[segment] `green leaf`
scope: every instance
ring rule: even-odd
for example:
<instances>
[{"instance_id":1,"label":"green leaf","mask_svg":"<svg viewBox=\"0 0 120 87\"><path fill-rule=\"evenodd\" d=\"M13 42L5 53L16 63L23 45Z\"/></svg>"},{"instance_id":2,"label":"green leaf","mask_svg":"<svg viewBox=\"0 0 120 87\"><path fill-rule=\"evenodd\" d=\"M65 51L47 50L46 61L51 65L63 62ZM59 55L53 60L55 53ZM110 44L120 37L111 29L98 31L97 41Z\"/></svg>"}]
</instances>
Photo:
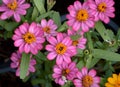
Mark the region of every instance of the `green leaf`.
<instances>
[{"instance_id":1,"label":"green leaf","mask_svg":"<svg viewBox=\"0 0 120 87\"><path fill-rule=\"evenodd\" d=\"M67 24L66 23L65 21L63 24L63 25L60 26L57 30L58 32L62 32L67 30L68 28Z\"/></svg>"},{"instance_id":2,"label":"green leaf","mask_svg":"<svg viewBox=\"0 0 120 87\"><path fill-rule=\"evenodd\" d=\"M82 60L81 60L77 63L77 66L80 70L84 65L85 67L85 62Z\"/></svg>"},{"instance_id":3,"label":"green leaf","mask_svg":"<svg viewBox=\"0 0 120 87\"><path fill-rule=\"evenodd\" d=\"M30 54L22 53L22 57L20 67L20 78L23 79L25 78L29 67L30 58Z\"/></svg>"},{"instance_id":4,"label":"green leaf","mask_svg":"<svg viewBox=\"0 0 120 87\"><path fill-rule=\"evenodd\" d=\"M35 55L36 59L43 60L41 61L46 61L47 60L46 55L45 55L41 52L39 51L37 55Z\"/></svg>"},{"instance_id":5,"label":"green leaf","mask_svg":"<svg viewBox=\"0 0 120 87\"><path fill-rule=\"evenodd\" d=\"M95 27L96 29L99 33L103 39L103 40L107 42L107 41L111 41L110 37L107 31L102 22L98 21L98 23L97 21Z\"/></svg>"},{"instance_id":6,"label":"green leaf","mask_svg":"<svg viewBox=\"0 0 120 87\"><path fill-rule=\"evenodd\" d=\"M98 58L112 61L120 61L120 54L108 51L99 49L93 49L93 53L91 54L95 57L93 58Z\"/></svg>"},{"instance_id":7,"label":"green leaf","mask_svg":"<svg viewBox=\"0 0 120 87\"><path fill-rule=\"evenodd\" d=\"M31 81L32 85L43 84L44 84L46 83L45 79L37 78L36 79L32 79Z\"/></svg>"},{"instance_id":8,"label":"green leaf","mask_svg":"<svg viewBox=\"0 0 120 87\"><path fill-rule=\"evenodd\" d=\"M61 26L61 20L59 12L54 11L53 14L50 15L50 16L54 21L57 25L58 27Z\"/></svg>"},{"instance_id":9,"label":"green leaf","mask_svg":"<svg viewBox=\"0 0 120 87\"><path fill-rule=\"evenodd\" d=\"M35 20L38 15L38 11L36 7L34 7L32 15L32 20Z\"/></svg>"},{"instance_id":10,"label":"green leaf","mask_svg":"<svg viewBox=\"0 0 120 87\"><path fill-rule=\"evenodd\" d=\"M4 27L6 29L4 30L10 31L14 30L19 24L20 23L12 22L8 22L10 23L6 23Z\"/></svg>"},{"instance_id":11,"label":"green leaf","mask_svg":"<svg viewBox=\"0 0 120 87\"><path fill-rule=\"evenodd\" d=\"M43 0L33 0L37 8L41 15L42 14L46 12L46 11L44 7L44 3Z\"/></svg>"}]
</instances>

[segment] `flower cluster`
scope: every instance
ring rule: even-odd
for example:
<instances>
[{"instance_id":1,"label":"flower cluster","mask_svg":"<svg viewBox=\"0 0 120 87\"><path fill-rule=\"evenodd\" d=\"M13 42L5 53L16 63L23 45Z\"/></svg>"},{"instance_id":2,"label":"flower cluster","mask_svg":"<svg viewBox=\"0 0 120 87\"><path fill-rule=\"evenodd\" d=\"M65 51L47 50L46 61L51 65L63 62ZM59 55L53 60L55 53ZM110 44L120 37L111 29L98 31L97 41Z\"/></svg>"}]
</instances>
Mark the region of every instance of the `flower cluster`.
<instances>
[{"instance_id":1,"label":"flower cluster","mask_svg":"<svg viewBox=\"0 0 120 87\"><path fill-rule=\"evenodd\" d=\"M52 74L52 77L55 82L56 83L60 85L64 85L68 83L70 81L76 87L100 87L100 76L97 76L97 72L95 69L91 69L99 61L99 57L103 57L104 56L99 55L98 59L94 57L99 53L94 54L96 50L97 49L93 50L94 47L97 48L96 45L98 45L104 49L104 45L101 45L101 41L100 43L98 39L96 34L95 32L92 38L89 34L91 30L92 34L93 33L92 31L96 24L100 21L104 22L106 24L110 22L110 18L112 18L116 15L114 15L115 8L113 6L115 1L111 0L87 0L83 3L79 1L78 0L73 3L73 5L69 5L67 9L69 13L66 16L67 20L63 25L58 22L55 20L59 21L60 20L53 18L56 17L60 17L57 13L53 11L49 11L50 10L52 6L51 6L54 2L50 0L48 0L48 8L50 4L50 8L47 13L43 6L38 6L38 0L33 0L28 1L22 0L2 0L3 4L1 5L0 6L0 20L10 20L14 21L15 20L19 26L15 26L12 37L12 39L14 42L14 46L18 48L18 50L11 55L11 68L17 68L16 72L16 76L20 76L21 74L20 73L25 74L25 76L28 76L30 72L34 72L41 73L44 69L44 67L46 71L45 74L49 74L47 70L50 70ZM105 84L106 87L119 87L120 85L120 75L113 74L113 78L108 78L108 83ZM20 72L22 66L23 68L26 62L21 64L21 60L25 59L23 58L25 57L27 61L28 60L27 55L30 55L28 68L26 68L27 72L25 73L24 71L24 73ZM86 57L83 51L87 48L89 52ZM27 13L28 7L31 12L33 12L32 14L28 13L28 16ZM92 42L92 40L95 41L95 46L91 46ZM31 18L27 18L29 15L33 17ZM24 80L24 75L20 77ZM101 36L106 38L108 36ZM51 65L53 70L52 72L51 70ZM36 69L40 69L41 67L41 71ZM46 78L44 76L40 78ZM93 61L94 58L94 63L90 61ZM34 7L32 8L30 7L32 6ZM23 55L24 53L25 55L24 57ZM27 15L26 17L23 16ZM35 8L34 5L36 6Z\"/></svg>"}]
</instances>

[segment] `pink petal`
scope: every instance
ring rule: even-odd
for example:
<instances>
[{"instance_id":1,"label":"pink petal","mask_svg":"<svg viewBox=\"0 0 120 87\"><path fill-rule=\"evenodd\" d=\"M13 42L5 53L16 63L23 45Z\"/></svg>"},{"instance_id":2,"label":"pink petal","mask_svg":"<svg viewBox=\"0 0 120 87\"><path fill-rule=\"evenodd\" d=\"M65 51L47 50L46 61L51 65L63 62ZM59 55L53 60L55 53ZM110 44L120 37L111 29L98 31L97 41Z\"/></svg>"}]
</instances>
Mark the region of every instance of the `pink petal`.
<instances>
[{"instance_id":1,"label":"pink petal","mask_svg":"<svg viewBox=\"0 0 120 87\"><path fill-rule=\"evenodd\" d=\"M88 74L93 77L95 77L96 73L97 72L93 69L91 70L90 70Z\"/></svg>"},{"instance_id":2,"label":"pink petal","mask_svg":"<svg viewBox=\"0 0 120 87\"><path fill-rule=\"evenodd\" d=\"M51 36L48 40L49 43L53 45L56 45L57 44L57 40L53 37Z\"/></svg>"},{"instance_id":3,"label":"pink petal","mask_svg":"<svg viewBox=\"0 0 120 87\"><path fill-rule=\"evenodd\" d=\"M24 41L23 39L19 39L15 41L14 44L17 48L18 47L25 42Z\"/></svg>"},{"instance_id":4,"label":"pink petal","mask_svg":"<svg viewBox=\"0 0 120 87\"><path fill-rule=\"evenodd\" d=\"M20 22L21 19L19 14L18 13L14 13L14 18L16 22Z\"/></svg>"},{"instance_id":5,"label":"pink petal","mask_svg":"<svg viewBox=\"0 0 120 87\"><path fill-rule=\"evenodd\" d=\"M47 21L44 19L41 20L41 25L43 28L47 26Z\"/></svg>"},{"instance_id":6,"label":"pink petal","mask_svg":"<svg viewBox=\"0 0 120 87\"><path fill-rule=\"evenodd\" d=\"M19 36L15 34L16 35L13 35L12 39L14 40L21 39L21 37L19 37Z\"/></svg>"},{"instance_id":7,"label":"pink petal","mask_svg":"<svg viewBox=\"0 0 120 87\"><path fill-rule=\"evenodd\" d=\"M25 53L29 53L30 51L30 45L29 44L25 44L24 48L25 52Z\"/></svg>"},{"instance_id":8,"label":"pink petal","mask_svg":"<svg viewBox=\"0 0 120 87\"><path fill-rule=\"evenodd\" d=\"M76 22L74 22L73 26L73 30L78 31L80 29L81 23L80 24L77 20Z\"/></svg>"},{"instance_id":9,"label":"pink petal","mask_svg":"<svg viewBox=\"0 0 120 87\"><path fill-rule=\"evenodd\" d=\"M54 52L50 52L47 56L48 59L51 60L56 59L54 58L58 55Z\"/></svg>"},{"instance_id":10,"label":"pink petal","mask_svg":"<svg viewBox=\"0 0 120 87\"><path fill-rule=\"evenodd\" d=\"M10 10L5 6L1 6L0 8L0 12L6 11Z\"/></svg>"},{"instance_id":11,"label":"pink petal","mask_svg":"<svg viewBox=\"0 0 120 87\"><path fill-rule=\"evenodd\" d=\"M6 6L9 2L10 4L10 0L2 0L4 4L5 2Z\"/></svg>"},{"instance_id":12,"label":"pink petal","mask_svg":"<svg viewBox=\"0 0 120 87\"><path fill-rule=\"evenodd\" d=\"M81 70L83 75L87 75L88 73L88 69L85 67L83 67L82 70Z\"/></svg>"},{"instance_id":13,"label":"pink petal","mask_svg":"<svg viewBox=\"0 0 120 87\"><path fill-rule=\"evenodd\" d=\"M20 28L19 29L22 34L25 34L27 32L27 28L23 25L22 25L18 27Z\"/></svg>"},{"instance_id":14,"label":"pink petal","mask_svg":"<svg viewBox=\"0 0 120 87\"><path fill-rule=\"evenodd\" d=\"M0 18L3 20L4 20L11 17L12 16L14 12L10 10L11 11L7 11L3 13L2 13Z\"/></svg>"},{"instance_id":15,"label":"pink petal","mask_svg":"<svg viewBox=\"0 0 120 87\"><path fill-rule=\"evenodd\" d=\"M72 43L72 41L70 37L67 37L63 39L62 43L66 45L66 46L70 46Z\"/></svg>"},{"instance_id":16,"label":"pink petal","mask_svg":"<svg viewBox=\"0 0 120 87\"><path fill-rule=\"evenodd\" d=\"M46 45L45 49L49 51L54 51L54 46L52 45L48 45L50 44Z\"/></svg>"},{"instance_id":17,"label":"pink petal","mask_svg":"<svg viewBox=\"0 0 120 87\"><path fill-rule=\"evenodd\" d=\"M78 77L81 81L83 76L81 72L77 72L76 77L77 75L77 79Z\"/></svg>"},{"instance_id":18,"label":"pink petal","mask_svg":"<svg viewBox=\"0 0 120 87\"><path fill-rule=\"evenodd\" d=\"M62 75L54 73L53 73L52 76L54 78L58 78Z\"/></svg>"},{"instance_id":19,"label":"pink petal","mask_svg":"<svg viewBox=\"0 0 120 87\"><path fill-rule=\"evenodd\" d=\"M76 65L74 62L70 63L69 68L69 69L73 70L75 67Z\"/></svg>"},{"instance_id":20,"label":"pink petal","mask_svg":"<svg viewBox=\"0 0 120 87\"><path fill-rule=\"evenodd\" d=\"M47 24L47 26L49 26L53 25L54 21L51 19L50 19Z\"/></svg>"},{"instance_id":21,"label":"pink petal","mask_svg":"<svg viewBox=\"0 0 120 87\"><path fill-rule=\"evenodd\" d=\"M94 83L100 83L100 77L94 77L93 80L94 78Z\"/></svg>"},{"instance_id":22,"label":"pink petal","mask_svg":"<svg viewBox=\"0 0 120 87\"><path fill-rule=\"evenodd\" d=\"M30 64L31 65L35 65L36 64L36 60L35 59L31 59Z\"/></svg>"},{"instance_id":23,"label":"pink petal","mask_svg":"<svg viewBox=\"0 0 120 87\"><path fill-rule=\"evenodd\" d=\"M30 65L29 68L30 73L31 72L35 72L35 70L34 66Z\"/></svg>"},{"instance_id":24,"label":"pink petal","mask_svg":"<svg viewBox=\"0 0 120 87\"><path fill-rule=\"evenodd\" d=\"M83 32L88 32L89 30L88 26L86 24L82 23L82 28Z\"/></svg>"},{"instance_id":25,"label":"pink petal","mask_svg":"<svg viewBox=\"0 0 120 87\"><path fill-rule=\"evenodd\" d=\"M88 20L87 22L86 20L86 25L87 25L92 28L93 26L94 28L94 22L90 20Z\"/></svg>"},{"instance_id":26,"label":"pink petal","mask_svg":"<svg viewBox=\"0 0 120 87\"><path fill-rule=\"evenodd\" d=\"M57 36L57 40L59 44L63 39L63 34L62 33L58 33Z\"/></svg>"},{"instance_id":27,"label":"pink petal","mask_svg":"<svg viewBox=\"0 0 120 87\"><path fill-rule=\"evenodd\" d=\"M59 84L62 85L66 84L65 83L60 77L59 82Z\"/></svg>"},{"instance_id":28,"label":"pink petal","mask_svg":"<svg viewBox=\"0 0 120 87\"><path fill-rule=\"evenodd\" d=\"M16 71L16 76L20 76L20 69L19 67Z\"/></svg>"},{"instance_id":29,"label":"pink petal","mask_svg":"<svg viewBox=\"0 0 120 87\"><path fill-rule=\"evenodd\" d=\"M18 0L19 5L20 4L22 4L26 1L24 0Z\"/></svg>"},{"instance_id":30,"label":"pink petal","mask_svg":"<svg viewBox=\"0 0 120 87\"><path fill-rule=\"evenodd\" d=\"M28 9L30 6L30 4L23 4L19 6L19 8L24 9Z\"/></svg>"},{"instance_id":31,"label":"pink petal","mask_svg":"<svg viewBox=\"0 0 120 87\"><path fill-rule=\"evenodd\" d=\"M90 87L100 87L100 85L98 84L94 84Z\"/></svg>"},{"instance_id":32,"label":"pink petal","mask_svg":"<svg viewBox=\"0 0 120 87\"><path fill-rule=\"evenodd\" d=\"M101 21L104 21L107 25L110 21L109 16L108 18L106 15L104 20Z\"/></svg>"},{"instance_id":33,"label":"pink petal","mask_svg":"<svg viewBox=\"0 0 120 87\"><path fill-rule=\"evenodd\" d=\"M21 44L19 48L19 52L22 53L24 50L24 44L25 43Z\"/></svg>"},{"instance_id":34,"label":"pink petal","mask_svg":"<svg viewBox=\"0 0 120 87\"><path fill-rule=\"evenodd\" d=\"M34 34L35 30L37 26L38 25L34 22L33 21L29 28L29 32Z\"/></svg>"},{"instance_id":35,"label":"pink petal","mask_svg":"<svg viewBox=\"0 0 120 87\"><path fill-rule=\"evenodd\" d=\"M76 19L70 19L72 20L68 20L67 23L68 26L72 26L74 24L75 20Z\"/></svg>"},{"instance_id":36,"label":"pink petal","mask_svg":"<svg viewBox=\"0 0 120 87\"><path fill-rule=\"evenodd\" d=\"M63 59L66 63L70 63L71 62L71 58L68 56L64 56L63 54Z\"/></svg>"},{"instance_id":37,"label":"pink petal","mask_svg":"<svg viewBox=\"0 0 120 87\"><path fill-rule=\"evenodd\" d=\"M59 74L61 74L62 70L56 67L56 68L53 69L54 73Z\"/></svg>"},{"instance_id":38,"label":"pink petal","mask_svg":"<svg viewBox=\"0 0 120 87\"><path fill-rule=\"evenodd\" d=\"M17 68L18 67L16 63L11 63L10 66L12 68Z\"/></svg>"},{"instance_id":39,"label":"pink petal","mask_svg":"<svg viewBox=\"0 0 120 87\"><path fill-rule=\"evenodd\" d=\"M63 63L63 57L60 55L58 55L56 59L56 62L58 65Z\"/></svg>"},{"instance_id":40,"label":"pink petal","mask_svg":"<svg viewBox=\"0 0 120 87\"><path fill-rule=\"evenodd\" d=\"M20 9L19 8L16 10L16 14L17 13L21 15L25 15L26 14L26 10Z\"/></svg>"},{"instance_id":41,"label":"pink petal","mask_svg":"<svg viewBox=\"0 0 120 87\"><path fill-rule=\"evenodd\" d=\"M75 86L76 87L83 87L81 81L82 80L76 79L74 80L73 81L73 82Z\"/></svg>"},{"instance_id":42,"label":"pink petal","mask_svg":"<svg viewBox=\"0 0 120 87\"><path fill-rule=\"evenodd\" d=\"M82 7L80 2L79 1L75 1L74 4L75 9L78 10Z\"/></svg>"}]
</instances>

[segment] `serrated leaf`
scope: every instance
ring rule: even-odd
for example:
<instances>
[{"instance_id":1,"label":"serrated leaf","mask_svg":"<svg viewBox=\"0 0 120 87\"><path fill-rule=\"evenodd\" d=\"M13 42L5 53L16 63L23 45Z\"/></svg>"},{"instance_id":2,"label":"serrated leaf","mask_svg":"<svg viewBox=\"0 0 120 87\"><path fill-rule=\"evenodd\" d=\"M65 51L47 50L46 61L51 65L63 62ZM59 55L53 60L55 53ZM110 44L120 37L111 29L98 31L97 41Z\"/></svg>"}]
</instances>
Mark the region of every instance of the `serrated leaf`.
<instances>
[{"instance_id":1,"label":"serrated leaf","mask_svg":"<svg viewBox=\"0 0 120 87\"><path fill-rule=\"evenodd\" d=\"M22 53L22 55L20 67L20 78L23 79L25 78L29 67L30 58L30 54Z\"/></svg>"},{"instance_id":2,"label":"serrated leaf","mask_svg":"<svg viewBox=\"0 0 120 87\"><path fill-rule=\"evenodd\" d=\"M40 13L41 14L45 13L46 11L44 7L44 3L43 0L33 0L35 4L35 5Z\"/></svg>"},{"instance_id":3,"label":"serrated leaf","mask_svg":"<svg viewBox=\"0 0 120 87\"><path fill-rule=\"evenodd\" d=\"M120 54L108 51L99 49L93 49L93 53L91 54L95 57L93 58L98 58L112 61L120 61Z\"/></svg>"}]
</instances>

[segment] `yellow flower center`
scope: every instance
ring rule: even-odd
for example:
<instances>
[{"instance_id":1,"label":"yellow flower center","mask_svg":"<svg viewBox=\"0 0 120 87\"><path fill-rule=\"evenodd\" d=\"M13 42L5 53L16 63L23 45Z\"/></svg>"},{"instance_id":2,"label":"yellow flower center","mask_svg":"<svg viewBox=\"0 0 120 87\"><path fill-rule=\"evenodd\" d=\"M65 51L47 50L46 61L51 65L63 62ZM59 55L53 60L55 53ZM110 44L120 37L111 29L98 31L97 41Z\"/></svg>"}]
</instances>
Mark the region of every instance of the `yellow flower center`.
<instances>
[{"instance_id":1,"label":"yellow flower center","mask_svg":"<svg viewBox=\"0 0 120 87\"><path fill-rule=\"evenodd\" d=\"M69 69L65 69L62 71L62 75L65 76L70 73L70 70Z\"/></svg>"},{"instance_id":2,"label":"yellow flower center","mask_svg":"<svg viewBox=\"0 0 120 87\"><path fill-rule=\"evenodd\" d=\"M106 10L106 3L103 2L99 4L98 7L98 11L103 12L107 11Z\"/></svg>"},{"instance_id":3,"label":"yellow flower center","mask_svg":"<svg viewBox=\"0 0 120 87\"><path fill-rule=\"evenodd\" d=\"M13 2L7 4L7 7L11 9L11 10L15 10L17 7L17 1L15 0L13 0Z\"/></svg>"},{"instance_id":4,"label":"yellow flower center","mask_svg":"<svg viewBox=\"0 0 120 87\"><path fill-rule=\"evenodd\" d=\"M93 78L91 76L87 75L83 77L82 80L83 87L90 87L93 83Z\"/></svg>"},{"instance_id":5,"label":"yellow flower center","mask_svg":"<svg viewBox=\"0 0 120 87\"><path fill-rule=\"evenodd\" d=\"M74 40L72 43L73 46L77 46L78 44L78 40Z\"/></svg>"},{"instance_id":6,"label":"yellow flower center","mask_svg":"<svg viewBox=\"0 0 120 87\"><path fill-rule=\"evenodd\" d=\"M88 18L88 14L87 10L83 9L82 9L78 11L76 17L77 20L80 21L86 21Z\"/></svg>"},{"instance_id":7,"label":"yellow flower center","mask_svg":"<svg viewBox=\"0 0 120 87\"><path fill-rule=\"evenodd\" d=\"M43 27L43 31L47 33L50 33L50 28L49 27L45 27L44 29Z\"/></svg>"},{"instance_id":8,"label":"yellow flower center","mask_svg":"<svg viewBox=\"0 0 120 87\"><path fill-rule=\"evenodd\" d=\"M66 51L67 50L67 46L61 43L58 43L55 48L56 48L56 52L59 54L64 54Z\"/></svg>"},{"instance_id":9,"label":"yellow flower center","mask_svg":"<svg viewBox=\"0 0 120 87\"><path fill-rule=\"evenodd\" d=\"M36 40L35 36L34 35L34 34L27 32L24 36L23 34L23 38L25 42L29 44L35 42Z\"/></svg>"}]
</instances>

